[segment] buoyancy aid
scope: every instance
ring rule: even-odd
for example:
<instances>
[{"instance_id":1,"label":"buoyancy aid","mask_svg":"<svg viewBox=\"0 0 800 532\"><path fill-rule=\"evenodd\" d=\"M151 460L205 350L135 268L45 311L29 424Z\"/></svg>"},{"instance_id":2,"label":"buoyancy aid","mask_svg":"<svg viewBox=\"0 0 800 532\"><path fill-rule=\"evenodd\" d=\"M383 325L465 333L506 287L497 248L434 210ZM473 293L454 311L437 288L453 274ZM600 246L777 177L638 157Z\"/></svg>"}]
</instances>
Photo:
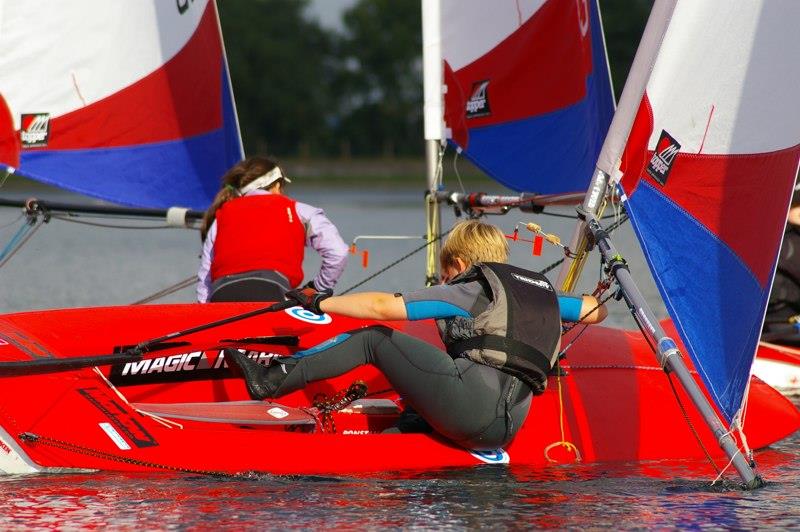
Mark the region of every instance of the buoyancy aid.
<instances>
[{"instance_id":1,"label":"buoyancy aid","mask_svg":"<svg viewBox=\"0 0 800 532\"><path fill-rule=\"evenodd\" d=\"M443 341L449 354L454 357L465 356L477 363L488 365L515 376L527 384L535 395L541 394L546 386L548 372L556 362L561 336L561 321L556 291L544 275L510 265L498 263L479 263L448 284L454 284L475 281L481 282L492 300L486 310L473 318L455 317L437 321Z\"/></svg>"},{"instance_id":2,"label":"buoyancy aid","mask_svg":"<svg viewBox=\"0 0 800 532\"><path fill-rule=\"evenodd\" d=\"M289 281L292 287L298 286L303 280L302 266L305 244L305 226L296 211L294 199L278 194L264 194L241 197L227 201L216 212L217 235L214 244L214 253L210 270L212 282L224 276L259 270L272 270L283 274Z\"/></svg>"}]
</instances>

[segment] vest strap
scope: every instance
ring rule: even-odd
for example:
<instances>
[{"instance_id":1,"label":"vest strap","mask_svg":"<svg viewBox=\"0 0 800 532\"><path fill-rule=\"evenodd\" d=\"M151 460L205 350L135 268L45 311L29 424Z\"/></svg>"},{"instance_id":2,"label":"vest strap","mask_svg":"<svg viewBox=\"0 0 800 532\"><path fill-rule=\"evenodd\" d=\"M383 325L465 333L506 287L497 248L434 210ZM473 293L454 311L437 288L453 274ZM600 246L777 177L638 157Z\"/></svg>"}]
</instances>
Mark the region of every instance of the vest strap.
<instances>
[{"instance_id":1,"label":"vest strap","mask_svg":"<svg viewBox=\"0 0 800 532\"><path fill-rule=\"evenodd\" d=\"M447 346L447 352L452 356L457 358L461 353L475 349L488 349L503 352L510 356L514 356L518 360L521 358L529 362L545 376L551 369L551 364L550 359L543 354L537 349L531 346L511 338L497 335L483 335L462 340L454 343Z\"/></svg>"}]
</instances>

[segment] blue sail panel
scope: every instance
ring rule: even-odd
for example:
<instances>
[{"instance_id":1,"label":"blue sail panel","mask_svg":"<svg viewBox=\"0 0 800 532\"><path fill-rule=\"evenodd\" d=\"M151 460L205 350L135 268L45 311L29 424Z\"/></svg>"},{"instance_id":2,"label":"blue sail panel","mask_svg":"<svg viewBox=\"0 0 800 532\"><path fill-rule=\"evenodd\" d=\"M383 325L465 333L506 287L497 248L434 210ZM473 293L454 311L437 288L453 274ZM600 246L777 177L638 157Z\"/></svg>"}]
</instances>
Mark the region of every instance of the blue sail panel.
<instances>
[{"instance_id":1,"label":"blue sail panel","mask_svg":"<svg viewBox=\"0 0 800 532\"><path fill-rule=\"evenodd\" d=\"M663 300L707 388L729 422L739 409L749 379L754 349L759 337L761 322L770 291L760 284L746 264L718 237L648 183L640 182L635 194L625 205Z\"/></svg>"}]
</instances>

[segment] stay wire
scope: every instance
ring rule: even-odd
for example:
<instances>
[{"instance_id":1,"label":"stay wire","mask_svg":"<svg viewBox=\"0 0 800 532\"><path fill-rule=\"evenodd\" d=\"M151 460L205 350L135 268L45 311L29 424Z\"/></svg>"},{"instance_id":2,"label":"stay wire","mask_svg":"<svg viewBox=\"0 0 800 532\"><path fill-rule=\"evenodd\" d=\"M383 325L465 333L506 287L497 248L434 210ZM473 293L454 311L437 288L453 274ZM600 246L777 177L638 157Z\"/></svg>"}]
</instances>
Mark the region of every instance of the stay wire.
<instances>
[{"instance_id":1,"label":"stay wire","mask_svg":"<svg viewBox=\"0 0 800 532\"><path fill-rule=\"evenodd\" d=\"M2 230L12 226L25 216L25 214L21 212L15 219L8 223L4 225L0 226L0 230Z\"/></svg>"},{"instance_id":2,"label":"stay wire","mask_svg":"<svg viewBox=\"0 0 800 532\"><path fill-rule=\"evenodd\" d=\"M343 295L366 283L380 275L419 252L427 248L443 238L451 232L453 228L441 233L435 238L425 242L424 244L418 247L381 269L345 290L338 295Z\"/></svg>"},{"instance_id":3,"label":"stay wire","mask_svg":"<svg viewBox=\"0 0 800 532\"><path fill-rule=\"evenodd\" d=\"M153 225L149 226L135 225L129 225L111 224L96 222L92 222L84 220L78 220L73 216L67 216L59 214L51 214L52 218L57 219L61 221L96 227L115 229L134 229L139 230L162 229L174 228L174 226L166 225Z\"/></svg>"},{"instance_id":4,"label":"stay wire","mask_svg":"<svg viewBox=\"0 0 800 532\"><path fill-rule=\"evenodd\" d=\"M15 234L0 254L0 269L29 241L45 222L44 220L34 220L31 222L26 222Z\"/></svg>"},{"instance_id":5,"label":"stay wire","mask_svg":"<svg viewBox=\"0 0 800 532\"><path fill-rule=\"evenodd\" d=\"M435 239L425 243L406 254L359 282L342 291L339 295L344 295L370 281L406 260L415 254L431 245L449 234L453 230L451 229L438 235ZM538 272L543 275L551 271L563 263L564 258L561 258ZM629 217L625 216L608 227L607 232L611 233L627 221Z\"/></svg>"},{"instance_id":6,"label":"stay wire","mask_svg":"<svg viewBox=\"0 0 800 532\"><path fill-rule=\"evenodd\" d=\"M146 297L131 303L131 305L139 305L149 303L167 296L192 285L198 280L195 274Z\"/></svg>"}]
</instances>

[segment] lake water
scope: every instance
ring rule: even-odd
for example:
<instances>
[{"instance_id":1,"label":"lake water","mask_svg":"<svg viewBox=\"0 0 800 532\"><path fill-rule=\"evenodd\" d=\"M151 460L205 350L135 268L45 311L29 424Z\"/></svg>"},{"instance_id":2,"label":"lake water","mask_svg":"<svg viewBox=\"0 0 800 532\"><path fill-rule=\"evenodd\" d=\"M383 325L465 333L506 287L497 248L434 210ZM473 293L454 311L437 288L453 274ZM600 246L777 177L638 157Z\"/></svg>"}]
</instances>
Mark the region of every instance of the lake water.
<instances>
[{"instance_id":1,"label":"lake water","mask_svg":"<svg viewBox=\"0 0 800 532\"><path fill-rule=\"evenodd\" d=\"M800 520L800 434L757 454L760 471L770 483L756 492L725 491L708 486L715 475L705 462L609 464L529 468L494 466L411 475L367 477L289 477L215 478L186 475L138 475L104 474L0 477L0 529L111 527L117 529L256 528L501 528L727 528L740 529L797 527ZM99 228L52 220L0 272L0 313L41 308L128 304L191 275L196 270L200 245L197 232L175 229L137 231ZM347 241L364 234L423 236L422 193L416 188L293 187L292 193L299 200L324 207ZM359 241L359 248L369 249L369 268L362 268L360 255L353 257L338 289L346 289L420 245L419 241ZM419 253L361 289L394 291L421 286L424 275L424 256ZM617 247L632 265L632 272L659 316L665 315L628 225L614 234ZM557 248L546 249L543 257L532 257L528 245L512 244L512 262L538 271L560 257ZM536 217L545 230L569 238L572 221L552 217ZM608 324L635 327L622 303L613 303ZM514 213L490 219L509 233L517 221L531 221L530 215ZM588 264L583 288L591 290L599 274L599 261L595 258ZM164 301L192 301L193 289L184 289ZM1 209L0 227L12 222L18 213L12 209ZM75 197L36 188L43 197L65 201ZM18 225L0 229L0 245L5 245ZM33 190L3 190L5 197L27 197ZM314 271L319 261L309 255L305 271ZM445 228L453 222L453 212L445 210ZM141 221L129 221L130 225L148 225Z\"/></svg>"},{"instance_id":2,"label":"lake water","mask_svg":"<svg viewBox=\"0 0 800 532\"><path fill-rule=\"evenodd\" d=\"M176 228L139 230L101 228L53 219L35 234L31 239L0 271L0 312L66 307L129 304L192 275L199 265L200 241L197 231ZM425 229L422 192L416 187L293 186L289 192L298 200L324 208L348 244L361 235L411 236L409 240L357 239L358 254L352 256L337 288L340 293L423 244ZM358 290L380 290L392 292L423 286L425 272L425 253L421 251L362 286ZM651 301L658 318L666 315L629 225L625 224L614 234L616 246L633 266L632 272L645 296ZM504 216L492 216L488 219L510 234L518 222L537 221L546 232L558 234L567 244L575 221L559 217L535 216L514 211ZM529 243L511 242L512 262L532 270L541 270L563 257L560 248L546 244L541 257L533 257ZM19 186L3 190L2 197L23 199L32 195L56 201L79 201L79 197L44 187L29 190ZM0 250L19 227L19 222L9 226L20 214L15 208L0 208ZM597 252L587 263L580 289L592 292L601 273ZM635 327L624 304L610 305L609 325ZM78 220L129 226L162 226L164 222L103 220L80 218ZM160 302L186 302L194 300L194 286L164 298ZM317 269L320 261L313 251L308 251L304 268L309 278ZM443 228L449 228L455 219L452 209L442 208ZM573 208L559 208L552 211L561 215L575 215ZM368 252L367 268L363 267L363 249ZM529 238L532 234L521 228L520 236ZM554 280L556 268L549 276Z\"/></svg>"}]
</instances>

